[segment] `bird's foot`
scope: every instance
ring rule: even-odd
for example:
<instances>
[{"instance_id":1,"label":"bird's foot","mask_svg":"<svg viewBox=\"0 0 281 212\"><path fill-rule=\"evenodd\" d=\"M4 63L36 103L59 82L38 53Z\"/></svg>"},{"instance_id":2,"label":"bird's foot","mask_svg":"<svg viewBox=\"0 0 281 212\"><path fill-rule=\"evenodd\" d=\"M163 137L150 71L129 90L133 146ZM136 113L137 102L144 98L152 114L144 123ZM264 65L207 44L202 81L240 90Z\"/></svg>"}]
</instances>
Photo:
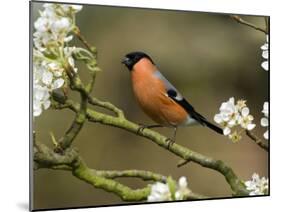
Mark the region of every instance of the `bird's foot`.
<instances>
[{"instance_id":1,"label":"bird's foot","mask_svg":"<svg viewBox=\"0 0 281 212\"><path fill-rule=\"evenodd\" d=\"M140 134L146 127L147 129L147 126L142 124L139 124L140 127L138 128L137 133L138 134Z\"/></svg>"},{"instance_id":2,"label":"bird's foot","mask_svg":"<svg viewBox=\"0 0 281 212\"><path fill-rule=\"evenodd\" d=\"M165 141L167 142L167 146L169 150L170 148L175 142L176 141L170 138L167 138Z\"/></svg>"},{"instance_id":3,"label":"bird's foot","mask_svg":"<svg viewBox=\"0 0 281 212\"><path fill-rule=\"evenodd\" d=\"M149 125L139 124L140 126L137 131L137 134L139 134L145 129L150 129L160 127L164 127L161 125Z\"/></svg>"}]
</instances>

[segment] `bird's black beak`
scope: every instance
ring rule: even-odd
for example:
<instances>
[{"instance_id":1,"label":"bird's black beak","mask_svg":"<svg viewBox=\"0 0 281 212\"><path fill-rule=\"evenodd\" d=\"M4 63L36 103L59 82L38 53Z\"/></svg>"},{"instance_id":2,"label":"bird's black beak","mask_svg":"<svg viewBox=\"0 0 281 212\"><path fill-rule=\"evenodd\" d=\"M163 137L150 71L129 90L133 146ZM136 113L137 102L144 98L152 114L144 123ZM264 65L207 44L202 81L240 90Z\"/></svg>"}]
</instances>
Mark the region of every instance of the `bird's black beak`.
<instances>
[{"instance_id":1,"label":"bird's black beak","mask_svg":"<svg viewBox=\"0 0 281 212\"><path fill-rule=\"evenodd\" d=\"M122 59L121 63L127 65L129 64L130 59L127 57L126 57Z\"/></svg>"},{"instance_id":2,"label":"bird's black beak","mask_svg":"<svg viewBox=\"0 0 281 212\"><path fill-rule=\"evenodd\" d=\"M130 70L128 71L131 71L133 66L134 65L133 60L128 57L124 57L121 62L123 64Z\"/></svg>"}]
</instances>

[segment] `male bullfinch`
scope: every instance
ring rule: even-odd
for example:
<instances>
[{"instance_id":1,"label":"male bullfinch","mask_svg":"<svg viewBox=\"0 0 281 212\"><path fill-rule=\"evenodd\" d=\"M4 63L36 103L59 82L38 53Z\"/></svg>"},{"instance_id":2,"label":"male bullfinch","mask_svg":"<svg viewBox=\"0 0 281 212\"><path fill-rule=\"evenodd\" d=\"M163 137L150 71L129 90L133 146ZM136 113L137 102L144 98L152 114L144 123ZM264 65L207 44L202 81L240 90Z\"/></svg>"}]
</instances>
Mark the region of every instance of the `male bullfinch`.
<instances>
[{"instance_id":1,"label":"male bullfinch","mask_svg":"<svg viewBox=\"0 0 281 212\"><path fill-rule=\"evenodd\" d=\"M220 134L224 134L222 129L207 121L203 116L196 112L192 106L178 91L161 73L157 68L150 56L142 52L131 52L126 55L122 62L130 70L133 91L139 104L143 110L151 119L155 121L158 125L147 126L141 128L166 127L170 127L174 128L173 138L170 141L175 142L176 131L179 126L186 126L196 124L201 124L202 126L206 126Z\"/></svg>"}]
</instances>

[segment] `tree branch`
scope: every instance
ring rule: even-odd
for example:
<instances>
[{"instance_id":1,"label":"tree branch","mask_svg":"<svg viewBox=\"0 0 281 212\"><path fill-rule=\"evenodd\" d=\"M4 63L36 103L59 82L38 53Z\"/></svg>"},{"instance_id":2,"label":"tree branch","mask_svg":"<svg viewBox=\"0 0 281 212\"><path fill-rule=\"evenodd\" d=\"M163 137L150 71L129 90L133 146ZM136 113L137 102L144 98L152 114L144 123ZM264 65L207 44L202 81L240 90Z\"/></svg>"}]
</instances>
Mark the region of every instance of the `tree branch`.
<instances>
[{"instance_id":1,"label":"tree branch","mask_svg":"<svg viewBox=\"0 0 281 212\"><path fill-rule=\"evenodd\" d=\"M268 145L262 142L262 141L263 140L258 137L252 132L248 130L246 130L246 135L252 140L260 147L266 151L268 152L269 150Z\"/></svg>"},{"instance_id":2,"label":"tree branch","mask_svg":"<svg viewBox=\"0 0 281 212\"><path fill-rule=\"evenodd\" d=\"M88 168L76 151L70 148L65 151L63 155L56 153L43 144L40 144L38 149L34 154L34 160L37 164L36 169L43 168L57 169L64 170L71 170L73 175L78 178L94 186L94 187L103 189L109 192L112 192L116 194L120 197L125 201L138 201L146 199L150 192L150 187L148 186L142 189L136 189L134 190L118 182L95 174L93 170Z\"/></svg>"},{"instance_id":3,"label":"tree branch","mask_svg":"<svg viewBox=\"0 0 281 212\"><path fill-rule=\"evenodd\" d=\"M261 28L257 26L252 23L246 21L241 18L240 16L236 15L230 15L231 18L237 22L243 25L245 25L254 29L262 32L266 34L268 34L267 30L263 28Z\"/></svg>"},{"instance_id":4,"label":"tree branch","mask_svg":"<svg viewBox=\"0 0 281 212\"><path fill-rule=\"evenodd\" d=\"M104 177L110 179L120 178L120 177L124 178L132 177L139 178L145 181L149 180L158 181L165 183L167 178L165 176L155 173L149 171L139 170L126 170L122 171L112 170L104 171L106 170L102 170L100 171L95 171L95 173L96 175Z\"/></svg>"},{"instance_id":5,"label":"tree branch","mask_svg":"<svg viewBox=\"0 0 281 212\"><path fill-rule=\"evenodd\" d=\"M75 118L72 123L70 127L66 132L64 136L60 139L58 144L55 149L56 152L61 152L65 150L70 147L75 138L81 130L86 119L87 102L87 98L88 94L85 90L78 76L72 76L70 75L70 71L68 71L69 78L70 78L73 83L73 89L77 90L80 94L81 102L78 110L77 110ZM68 65L67 69L70 69L70 65Z\"/></svg>"},{"instance_id":6,"label":"tree branch","mask_svg":"<svg viewBox=\"0 0 281 212\"><path fill-rule=\"evenodd\" d=\"M148 171L140 170L126 170L122 171L112 170L97 170L88 168L86 164L78 154L77 150L69 148L65 151L63 155L57 153L52 150L45 145L37 142L38 146L35 147L34 155L35 169L37 170L43 168L58 170L72 171L73 175L81 180L90 184L96 188L98 188L114 193L119 196L122 200L127 201L137 201L146 200L150 192L150 185L140 189L133 189L118 182L114 180L115 178L126 177L130 177L139 178L146 181L147 180L166 182L167 177L163 176L159 174ZM206 198L208 197L199 194L193 193L191 190L186 199L193 199Z\"/></svg>"},{"instance_id":7,"label":"tree branch","mask_svg":"<svg viewBox=\"0 0 281 212\"><path fill-rule=\"evenodd\" d=\"M119 196L122 200L127 201L137 201L146 200L147 197L150 193L150 186L147 186L141 189L131 189L131 188L120 183L114 180L110 179L97 175L95 175L93 171L87 167L85 163L80 159L75 167L73 171L73 175L82 180L92 185L97 188L101 188L106 191L114 193Z\"/></svg>"},{"instance_id":8,"label":"tree branch","mask_svg":"<svg viewBox=\"0 0 281 212\"><path fill-rule=\"evenodd\" d=\"M76 116L70 127L62 138L60 139L58 144L55 149L56 152L61 152L70 147L72 145L71 144L82 128L84 123L86 119L86 114L88 99L88 97L93 88L95 80L96 74L96 72L92 70L90 71L91 77L89 84L85 87L81 81L79 77L75 72L70 64L67 61L65 68L66 72L71 83L72 89L78 91L80 94L81 101L79 109L76 113ZM64 103L64 108L67 104L69 107L70 103L66 104L65 103L65 98L63 99Z\"/></svg>"},{"instance_id":9,"label":"tree branch","mask_svg":"<svg viewBox=\"0 0 281 212\"><path fill-rule=\"evenodd\" d=\"M87 117L89 121L115 127L120 128L143 137L148 139L165 149L182 158L182 159L191 161L196 163L204 167L212 169L222 174L225 178L227 182L230 186L235 196L243 196L248 195L248 191L246 189L244 184L237 176L232 169L223 162L224 161L214 159L201 154L179 145L175 143L169 146L169 144L166 137L156 132L149 129L145 129L141 131L138 130L140 126L122 117L115 117L108 115L89 109L87 109ZM79 108L79 104L74 103L68 108L76 112L77 112Z\"/></svg>"}]
</instances>

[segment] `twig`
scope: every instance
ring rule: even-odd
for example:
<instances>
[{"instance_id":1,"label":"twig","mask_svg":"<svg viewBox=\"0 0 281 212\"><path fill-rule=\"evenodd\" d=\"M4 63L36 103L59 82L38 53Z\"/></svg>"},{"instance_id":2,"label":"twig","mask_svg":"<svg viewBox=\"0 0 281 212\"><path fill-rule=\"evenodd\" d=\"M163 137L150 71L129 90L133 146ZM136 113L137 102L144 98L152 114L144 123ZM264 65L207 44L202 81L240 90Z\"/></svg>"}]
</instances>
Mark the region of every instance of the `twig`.
<instances>
[{"instance_id":1,"label":"twig","mask_svg":"<svg viewBox=\"0 0 281 212\"><path fill-rule=\"evenodd\" d=\"M246 21L241 18L240 16L236 15L230 15L231 18L237 22L243 25L245 25L254 29L262 32L266 34L268 33L266 29L261 28L257 26L252 23Z\"/></svg>"},{"instance_id":2,"label":"twig","mask_svg":"<svg viewBox=\"0 0 281 212\"><path fill-rule=\"evenodd\" d=\"M261 141L263 140L258 137L252 132L248 130L246 130L246 135L252 140L259 146L263 149L267 151L269 151L268 145L266 145L266 144Z\"/></svg>"},{"instance_id":3,"label":"twig","mask_svg":"<svg viewBox=\"0 0 281 212\"><path fill-rule=\"evenodd\" d=\"M266 29L267 34L269 34L269 18L268 17L264 17Z\"/></svg>"},{"instance_id":4,"label":"twig","mask_svg":"<svg viewBox=\"0 0 281 212\"><path fill-rule=\"evenodd\" d=\"M120 118L125 118L123 111L118 108L111 103L109 102L104 102L99 100L99 99L89 96L88 99L89 103L95 106L98 106L109 110L113 112Z\"/></svg>"},{"instance_id":5,"label":"twig","mask_svg":"<svg viewBox=\"0 0 281 212\"><path fill-rule=\"evenodd\" d=\"M186 160L180 160L177 165L178 168L185 165L191 161L192 160L188 159Z\"/></svg>"},{"instance_id":6,"label":"twig","mask_svg":"<svg viewBox=\"0 0 281 212\"><path fill-rule=\"evenodd\" d=\"M74 27L76 28L73 30L74 33L77 37L84 45L94 56L96 59L97 53L96 49L95 47L91 47L91 46L83 36L81 33L79 28L78 27Z\"/></svg>"}]
</instances>

